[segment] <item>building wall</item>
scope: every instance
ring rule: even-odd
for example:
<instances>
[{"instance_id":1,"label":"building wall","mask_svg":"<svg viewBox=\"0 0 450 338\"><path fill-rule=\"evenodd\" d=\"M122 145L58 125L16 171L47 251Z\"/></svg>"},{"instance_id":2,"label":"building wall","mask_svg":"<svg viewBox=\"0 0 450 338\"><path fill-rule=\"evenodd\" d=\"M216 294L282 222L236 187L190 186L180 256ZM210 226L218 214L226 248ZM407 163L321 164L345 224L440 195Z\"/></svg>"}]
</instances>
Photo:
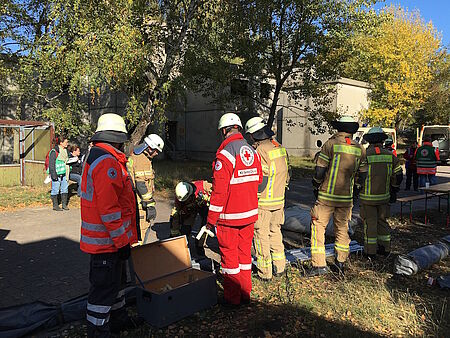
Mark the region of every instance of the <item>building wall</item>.
<instances>
[{"instance_id":1,"label":"building wall","mask_svg":"<svg viewBox=\"0 0 450 338\"><path fill-rule=\"evenodd\" d=\"M277 133L277 138L287 149L290 155L299 156L312 156L319 151L321 147L331 135L327 132L323 133L319 133L308 119L304 109L304 107L314 108L313 102L309 99L298 104L292 104L286 95L284 105L291 108L288 109L281 106L278 115L278 123L279 129ZM369 106L368 100L369 86L364 82L347 79L340 79L336 84L336 92L329 108L333 111L341 114L354 116L359 120L359 112Z\"/></svg>"}]
</instances>

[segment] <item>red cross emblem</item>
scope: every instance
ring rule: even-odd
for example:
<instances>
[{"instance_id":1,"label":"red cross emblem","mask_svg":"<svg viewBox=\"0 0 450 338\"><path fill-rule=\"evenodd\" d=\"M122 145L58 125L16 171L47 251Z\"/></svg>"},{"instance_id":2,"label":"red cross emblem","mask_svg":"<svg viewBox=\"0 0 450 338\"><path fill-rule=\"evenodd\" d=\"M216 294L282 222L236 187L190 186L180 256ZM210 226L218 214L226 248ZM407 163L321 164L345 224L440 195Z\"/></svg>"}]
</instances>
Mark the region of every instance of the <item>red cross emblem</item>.
<instances>
[{"instance_id":1,"label":"red cross emblem","mask_svg":"<svg viewBox=\"0 0 450 338\"><path fill-rule=\"evenodd\" d=\"M240 157L242 161L245 166L250 166L253 164L254 160L254 154L252 150L247 146L243 146L240 150Z\"/></svg>"}]
</instances>

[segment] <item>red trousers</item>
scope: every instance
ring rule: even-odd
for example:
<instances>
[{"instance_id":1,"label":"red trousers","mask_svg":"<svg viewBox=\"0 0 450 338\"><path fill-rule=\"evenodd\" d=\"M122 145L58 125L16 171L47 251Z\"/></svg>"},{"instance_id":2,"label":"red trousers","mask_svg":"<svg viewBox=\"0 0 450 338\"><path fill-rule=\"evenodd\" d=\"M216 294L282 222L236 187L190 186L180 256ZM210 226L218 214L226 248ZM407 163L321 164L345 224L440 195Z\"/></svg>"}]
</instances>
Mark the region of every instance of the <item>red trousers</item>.
<instances>
[{"instance_id":1,"label":"red trousers","mask_svg":"<svg viewBox=\"0 0 450 338\"><path fill-rule=\"evenodd\" d=\"M218 224L216 232L220 250L222 271L224 278L223 286L224 290L224 300L233 304L240 304L241 300L249 300L252 287L251 276L252 261L251 254L251 249L254 230L254 224L238 227L232 227Z\"/></svg>"}]
</instances>

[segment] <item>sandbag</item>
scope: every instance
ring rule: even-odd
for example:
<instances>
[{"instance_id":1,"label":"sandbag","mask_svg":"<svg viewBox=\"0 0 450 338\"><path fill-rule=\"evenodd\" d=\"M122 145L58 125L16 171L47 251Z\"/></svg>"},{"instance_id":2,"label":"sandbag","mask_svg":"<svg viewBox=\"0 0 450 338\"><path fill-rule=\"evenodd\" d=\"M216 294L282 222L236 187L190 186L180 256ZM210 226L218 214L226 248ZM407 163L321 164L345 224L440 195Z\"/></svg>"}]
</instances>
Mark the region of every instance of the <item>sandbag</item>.
<instances>
[{"instance_id":1,"label":"sandbag","mask_svg":"<svg viewBox=\"0 0 450 338\"><path fill-rule=\"evenodd\" d=\"M401 255L397 256L394 265L394 273L396 274L410 276L415 274L422 270L429 268L431 265L436 263L443 259L449 255L450 246L450 236L446 236L439 241L435 244L425 246L415 250L411 252L406 255Z\"/></svg>"},{"instance_id":2,"label":"sandbag","mask_svg":"<svg viewBox=\"0 0 450 338\"><path fill-rule=\"evenodd\" d=\"M310 209L304 209L298 206L291 207L285 208L285 221L282 227L282 231L287 231L305 234L311 234L311 222ZM348 232L351 237L354 233L353 227L357 226L360 221L361 220L357 217L353 215L348 224L349 227ZM326 232L326 236L334 236L334 225L332 217L327 225Z\"/></svg>"}]
</instances>

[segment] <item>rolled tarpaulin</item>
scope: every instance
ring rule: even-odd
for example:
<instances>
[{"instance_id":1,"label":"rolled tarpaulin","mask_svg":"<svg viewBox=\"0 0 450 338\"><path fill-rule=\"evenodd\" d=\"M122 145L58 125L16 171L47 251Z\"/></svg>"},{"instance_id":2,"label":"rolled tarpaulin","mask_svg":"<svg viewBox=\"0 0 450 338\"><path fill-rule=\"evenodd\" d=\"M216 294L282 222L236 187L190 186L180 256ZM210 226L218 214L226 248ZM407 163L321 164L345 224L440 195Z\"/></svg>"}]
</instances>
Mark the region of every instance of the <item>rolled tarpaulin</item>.
<instances>
[{"instance_id":1,"label":"rolled tarpaulin","mask_svg":"<svg viewBox=\"0 0 450 338\"><path fill-rule=\"evenodd\" d=\"M419 248L405 255L401 255L397 256L394 265L394 273L400 275L410 276L415 274L422 270L429 268L433 264L435 264L449 255L450 245L450 235L442 238L437 243Z\"/></svg>"}]
</instances>

